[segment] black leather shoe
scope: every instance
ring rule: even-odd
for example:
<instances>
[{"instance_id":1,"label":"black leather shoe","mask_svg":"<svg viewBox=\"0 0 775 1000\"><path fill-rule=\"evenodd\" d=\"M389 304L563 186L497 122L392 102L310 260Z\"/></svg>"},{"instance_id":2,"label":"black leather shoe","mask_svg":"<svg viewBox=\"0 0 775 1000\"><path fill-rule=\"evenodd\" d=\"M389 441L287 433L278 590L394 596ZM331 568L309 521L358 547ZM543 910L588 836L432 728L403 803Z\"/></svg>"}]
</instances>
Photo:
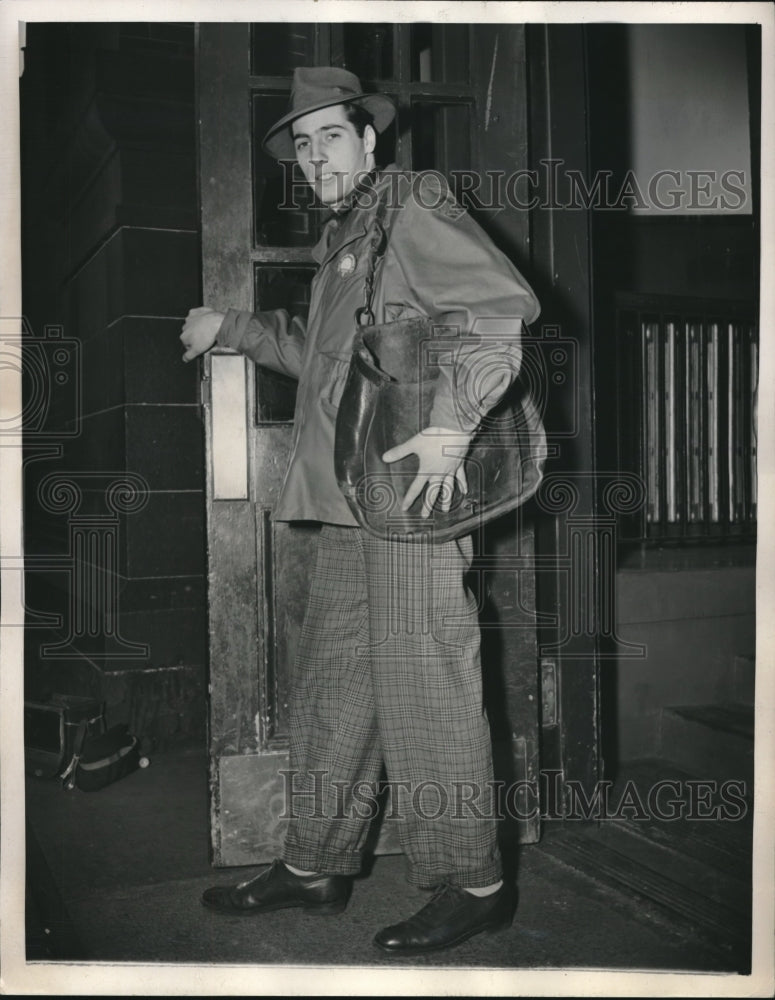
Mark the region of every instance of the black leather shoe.
<instances>
[{"instance_id":1,"label":"black leather shoe","mask_svg":"<svg viewBox=\"0 0 775 1000\"><path fill-rule=\"evenodd\" d=\"M394 954L417 954L455 946L479 933L504 928L511 924L516 906L515 892L505 883L499 890L485 897L477 897L463 889L452 885L442 885L427 904L408 920L379 931L374 940L375 944L384 951Z\"/></svg>"},{"instance_id":2,"label":"black leather shoe","mask_svg":"<svg viewBox=\"0 0 775 1000\"><path fill-rule=\"evenodd\" d=\"M205 890L201 899L204 905L220 913L242 915L268 912L285 908L300 907L309 912L320 914L341 913L346 907L349 889L349 877L342 875L316 875L302 876L292 873L281 860L276 859L269 868L253 879L234 886L212 887Z\"/></svg>"}]
</instances>

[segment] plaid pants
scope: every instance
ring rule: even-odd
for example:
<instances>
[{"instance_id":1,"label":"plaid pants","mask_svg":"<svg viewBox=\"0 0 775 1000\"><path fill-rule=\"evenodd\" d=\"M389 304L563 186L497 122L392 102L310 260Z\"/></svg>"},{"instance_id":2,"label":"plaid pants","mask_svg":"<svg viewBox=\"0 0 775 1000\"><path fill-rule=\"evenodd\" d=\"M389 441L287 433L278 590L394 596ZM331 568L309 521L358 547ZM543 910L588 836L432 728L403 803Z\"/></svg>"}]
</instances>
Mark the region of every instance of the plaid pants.
<instances>
[{"instance_id":1,"label":"plaid pants","mask_svg":"<svg viewBox=\"0 0 775 1000\"><path fill-rule=\"evenodd\" d=\"M358 528L322 526L311 589L294 670L290 718L290 763L293 776L292 816L285 841L284 860L300 868L328 873L357 874L376 801L367 790L375 788L384 766L393 791L392 813L397 816L400 843L410 865L409 882L429 888L446 879L464 887L491 885L502 876L493 809L491 742L482 697L479 626L475 601L462 582L473 558L471 537L439 545L381 541Z\"/></svg>"}]
</instances>

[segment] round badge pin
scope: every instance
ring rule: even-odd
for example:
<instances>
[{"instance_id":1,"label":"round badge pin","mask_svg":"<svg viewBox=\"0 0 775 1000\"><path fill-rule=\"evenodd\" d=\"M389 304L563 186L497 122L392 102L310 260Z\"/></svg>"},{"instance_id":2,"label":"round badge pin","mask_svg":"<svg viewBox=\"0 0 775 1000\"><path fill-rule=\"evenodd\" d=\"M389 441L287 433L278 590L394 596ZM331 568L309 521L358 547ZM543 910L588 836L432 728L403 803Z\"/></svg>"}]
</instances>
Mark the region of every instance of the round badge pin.
<instances>
[{"instance_id":1,"label":"round badge pin","mask_svg":"<svg viewBox=\"0 0 775 1000\"><path fill-rule=\"evenodd\" d=\"M338 272L341 278L349 276L355 271L356 265L356 257L349 253L341 257L338 262Z\"/></svg>"}]
</instances>

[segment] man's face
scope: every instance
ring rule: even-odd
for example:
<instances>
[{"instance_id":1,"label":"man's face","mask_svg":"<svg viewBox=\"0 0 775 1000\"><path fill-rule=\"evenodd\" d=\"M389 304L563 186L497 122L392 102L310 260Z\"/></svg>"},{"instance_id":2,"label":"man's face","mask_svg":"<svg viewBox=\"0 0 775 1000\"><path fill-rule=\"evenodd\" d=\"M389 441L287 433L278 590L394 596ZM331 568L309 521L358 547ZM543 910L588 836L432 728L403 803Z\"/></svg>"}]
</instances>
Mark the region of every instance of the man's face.
<instances>
[{"instance_id":1,"label":"man's face","mask_svg":"<svg viewBox=\"0 0 775 1000\"><path fill-rule=\"evenodd\" d=\"M337 105L308 113L291 124L297 159L306 179L313 187L320 201L334 208L352 192L355 183L369 170L372 164L370 155L373 151L375 143L375 132L367 125L361 138L346 117L344 106Z\"/></svg>"}]
</instances>

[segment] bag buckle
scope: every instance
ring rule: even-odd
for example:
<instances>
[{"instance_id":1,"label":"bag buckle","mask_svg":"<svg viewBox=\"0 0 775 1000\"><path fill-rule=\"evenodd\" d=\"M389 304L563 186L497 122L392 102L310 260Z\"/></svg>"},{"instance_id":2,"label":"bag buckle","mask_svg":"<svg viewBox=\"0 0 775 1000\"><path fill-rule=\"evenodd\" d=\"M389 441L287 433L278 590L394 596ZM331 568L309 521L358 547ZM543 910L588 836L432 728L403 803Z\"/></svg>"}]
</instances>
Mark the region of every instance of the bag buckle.
<instances>
[{"instance_id":1,"label":"bag buckle","mask_svg":"<svg viewBox=\"0 0 775 1000\"><path fill-rule=\"evenodd\" d=\"M365 305L358 308L355 313L355 319L358 326L372 326L375 322L375 317L373 312L370 307Z\"/></svg>"}]
</instances>

